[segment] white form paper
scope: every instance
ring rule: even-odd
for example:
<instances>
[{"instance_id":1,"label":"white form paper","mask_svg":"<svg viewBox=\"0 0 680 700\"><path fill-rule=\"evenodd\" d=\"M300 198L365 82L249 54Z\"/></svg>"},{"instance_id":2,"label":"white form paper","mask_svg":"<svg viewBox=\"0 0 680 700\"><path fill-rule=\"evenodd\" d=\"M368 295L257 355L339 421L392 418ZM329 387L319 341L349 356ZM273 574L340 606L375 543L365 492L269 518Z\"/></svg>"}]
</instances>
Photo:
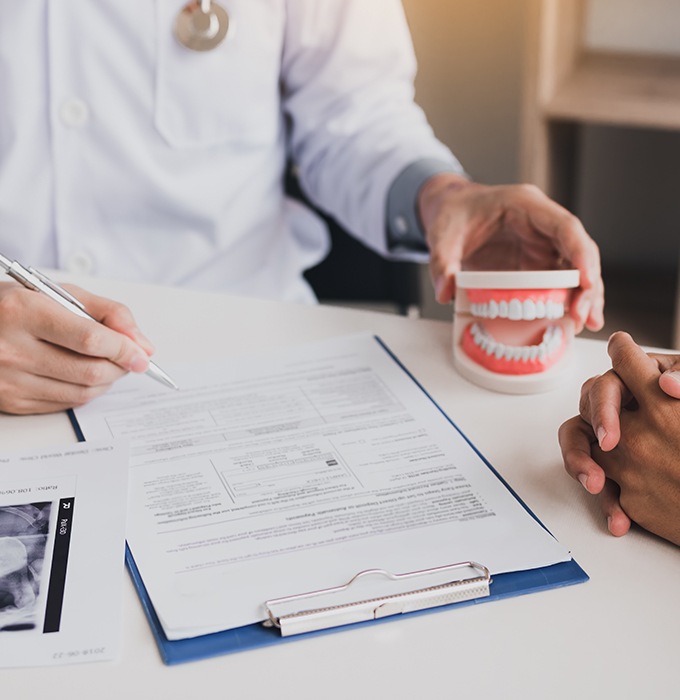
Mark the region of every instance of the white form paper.
<instances>
[{"instance_id":1,"label":"white form paper","mask_svg":"<svg viewBox=\"0 0 680 700\"><path fill-rule=\"evenodd\" d=\"M424 392L373 336L361 335L333 339L253 358L170 368L181 389L175 393L157 388L144 377L126 377L112 392L75 412L87 440L124 436L131 441L131 479L127 540L168 639L178 639L232 628L263 620L265 600L343 584L361 569L384 568L396 574L474 559L496 573L529 569L569 560L569 553L532 518Z\"/></svg>"},{"instance_id":2,"label":"white form paper","mask_svg":"<svg viewBox=\"0 0 680 700\"><path fill-rule=\"evenodd\" d=\"M120 647L128 462L127 444L109 443L75 444L57 448L28 451L18 455L0 454L0 667L46 665L116 659Z\"/></svg>"}]
</instances>

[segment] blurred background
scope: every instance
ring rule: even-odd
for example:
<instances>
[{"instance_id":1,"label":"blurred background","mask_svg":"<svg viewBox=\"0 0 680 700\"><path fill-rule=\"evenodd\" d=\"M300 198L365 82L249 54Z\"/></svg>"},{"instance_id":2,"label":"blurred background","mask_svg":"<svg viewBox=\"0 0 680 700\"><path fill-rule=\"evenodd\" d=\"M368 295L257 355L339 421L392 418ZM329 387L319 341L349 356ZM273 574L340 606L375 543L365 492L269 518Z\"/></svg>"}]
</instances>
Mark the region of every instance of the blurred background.
<instances>
[{"instance_id":1,"label":"blurred background","mask_svg":"<svg viewBox=\"0 0 680 700\"><path fill-rule=\"evenodd\" d=\"M545 148L545 134L565 130L569 137L562 144L569 181L568 196L558 188L552 194L577 213L601 249L607 294L607 325L600 337L620 327L629 330L640 343L668 347L674 343L680 231L680 2L673 0L488 0L403 0L418 57L417 100L425 110L438 137L451 148L474 179L491 184L534 180L549 190L551 183L536 166L536 148ZM593 94L583 99L583 110L575 93L556 94L590 55L610 56L619 61L604 77L585 76ZM452 309L434 303L426 267L420 269L421 316L450 320ZM613 86L619 86L607 102L600 99ZM638 81L633 86L625 82L633 73Z\"/></svg>"}]
</instances>

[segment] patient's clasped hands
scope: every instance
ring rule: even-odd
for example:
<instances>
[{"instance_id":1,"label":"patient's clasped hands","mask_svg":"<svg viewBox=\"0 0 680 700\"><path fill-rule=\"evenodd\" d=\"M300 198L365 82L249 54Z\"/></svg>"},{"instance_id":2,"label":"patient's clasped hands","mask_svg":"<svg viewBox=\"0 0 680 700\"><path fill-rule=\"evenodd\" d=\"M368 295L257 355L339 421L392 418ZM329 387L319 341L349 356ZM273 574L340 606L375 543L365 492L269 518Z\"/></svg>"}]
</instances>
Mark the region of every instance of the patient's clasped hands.
<instances>
[{"instance_id":1,"label":"patient's clasped hands","mask_svg":"<svg viewBox=\"0 0 680 700\"><path fill-rule=\"evenodd\" d=\"M613 368L601 376L590 378L582 387L579 414L560 426L559 438L566 470L592 494L597 494L610 532L618 537L627 533L633 521L648 530L680 546L680 401L680 355L645 353L627 333L619 332L611 336L608 346Z\"/></svg>"}]
</instances>

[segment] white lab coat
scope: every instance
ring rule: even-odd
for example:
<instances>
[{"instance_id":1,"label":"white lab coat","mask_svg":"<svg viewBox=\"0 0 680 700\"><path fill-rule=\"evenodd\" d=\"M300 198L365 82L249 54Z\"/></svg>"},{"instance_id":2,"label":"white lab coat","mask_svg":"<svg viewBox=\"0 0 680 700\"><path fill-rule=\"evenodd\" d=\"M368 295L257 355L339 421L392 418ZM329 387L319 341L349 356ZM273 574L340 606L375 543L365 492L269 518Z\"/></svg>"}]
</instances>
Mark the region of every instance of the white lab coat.
<instances>
[{"instance_id":1,"label":"white lab coat","mask_svg":"<svg viewBox=\"0 0 680 700\"><path fill-rule=\"evenodd\" d=\"M389 186L404 167L420 158L456 159L433 136L422 113L412 102L415 62L403 12L398 0L220 0L231 16L232 29L225 43L204 54L183 48L173 37L173 23L185 0L0 0L0 252L28 264L129 280L139 280L289 300L313 298L300 274L327 253L327 236L318 219L284 197L281 177L289 156L299 165L302 184L311 198L375 250L385 253L385 199Z\"/></svg>"}]
</instances>

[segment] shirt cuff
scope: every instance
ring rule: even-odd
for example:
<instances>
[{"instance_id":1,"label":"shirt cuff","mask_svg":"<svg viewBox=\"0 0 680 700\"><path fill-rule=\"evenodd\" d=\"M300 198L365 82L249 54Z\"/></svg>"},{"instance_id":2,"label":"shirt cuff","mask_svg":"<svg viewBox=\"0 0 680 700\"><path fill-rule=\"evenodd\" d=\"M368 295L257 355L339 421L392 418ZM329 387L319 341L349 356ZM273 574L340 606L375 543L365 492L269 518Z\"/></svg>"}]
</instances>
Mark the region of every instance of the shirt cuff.
<instances>
[{"instance_id":1,"label":"shirt cuff","mask_svg":"<svg viewBox=\"0 0 680 700\"><path fill-rule=\"evenodd\" d=\"M429 178L440 173L453 173L466 176L459 164L428 158L416 161L407 166L396 178L391 186L387 196L386 227L387 248L391 253L410 252L428 252L424 230L418 214L418 197L420 189Z\"/></svg>"}]
</instances>

